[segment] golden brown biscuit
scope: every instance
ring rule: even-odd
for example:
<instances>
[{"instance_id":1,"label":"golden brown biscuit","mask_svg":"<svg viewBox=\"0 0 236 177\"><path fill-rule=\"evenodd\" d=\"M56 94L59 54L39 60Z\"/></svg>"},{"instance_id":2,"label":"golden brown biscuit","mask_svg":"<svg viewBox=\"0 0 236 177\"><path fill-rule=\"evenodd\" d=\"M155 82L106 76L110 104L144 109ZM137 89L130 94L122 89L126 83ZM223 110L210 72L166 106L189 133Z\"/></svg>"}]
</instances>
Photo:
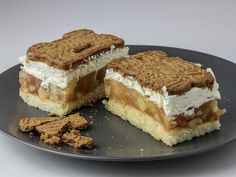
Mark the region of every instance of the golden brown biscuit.
<instances>
[{"instance_id":1,"label":"golden brown biscuit","mask_svg":"<svg viewBox=\"0 0 236 177\"><path fill-rule=\"evenodd\" d=\"M90 149L94 146L94 142L92 138L91 137L81 136L79 131L77 130L70 130L70 131L66 133L62 136L62 140L64 143L69 145L70 146L77 148L83 147L84 148Z\"/></svg>"},{"instance_id":2,"label":"golden brown biscuit","mask_svg":"<svg viewBox=\"0 0 236 177\"><path fill-rule=\"evenodd\" d=\"M195 63L189 62L178 57L168 57L167 54L161 51L149 51L147 52L142 52L131 56L127 58L123 58L115 59L108 64L108 69L112 69L116 71L124 76L131 76L141 84L141 86L149 88L155 91L161 92L161 89L165 86L167 90L170 95L179 94L179 95L189 90L193 87L200 87L202 88L207 87L211 88L214 82L214 78L211 74L201 67Z\"/></svg>"},{"instance_id":3,"label":"golden brown biscuit","mask_svg":"<svg viewBox=\"0 0 236 177\"><path fill-rule=\"evenodd\" d=\"M35 127L46 123L52 122L56 120L58 120L61 118L57 117L32 117L30 118L22 118L19 122L19 127L21 131L26 132L31 132L35 130Z\"/></svg>"},{"instance_id":4,"label":"golden brown biscuit","mask_svg":"<svg viewBox=\"0 0 236 177\"><path fill-rule=\"evenodd\" d=\"M78 132L80 131L77 129L84 130L88 128L88 121L83 117L78 114L80 113L76 113L63 117L63 118L52 115L55 117L42 117L22 118L19 122L19 126L21 131L29 133L30 132L37 132L40 136L41 140L42 140L46 143L52 145L56 145L60 144L62 140L61 139L64 133L68 131L75 130ZM81 138L80 142L76 142L78 141L78 137L76 137L75 144L74 146L77 147L83 146L87 147L91 144L90 141L92 139L85 137L81 137ZM71 133L73 133L73 131L70 133L65 135L67 136L73 138Z\"/></svg>"},{"instance_id":5,"label":"golden brown biscuit","mask_svg":"<svg viewBox=\"0 0 236 177\"><path fill-rule=\"evenodd\" d=\"M60 69L67 70L73 68L75 68L82 63L85 63L89 61L89 56L98 54L104 51L110 50L112 45L116 47L116 48L120 48L124 46L124 40L115 36L107 34L98 34L92 31L87 29L80 29L82 30L77 30L64 34L63 38L50 42L45 42L36 44L30 47L27 51L27 59L35 61L43 62L50 66Z\"/></svg>"},{"instance_id":6,"label":"golden brown biscuit","mask_svg":"<svg viewBox=\"0 0 236 177\"><path fill-rule=\"evenodd\" d=\"M88 121L83 117L78 114L80 113L75 113L77 114L72 114L66 117L65 116L65 120L70 122L71 123L70 125L70 129L77 129L84 130L88 128Z\"/></svg>"}]
</instances>

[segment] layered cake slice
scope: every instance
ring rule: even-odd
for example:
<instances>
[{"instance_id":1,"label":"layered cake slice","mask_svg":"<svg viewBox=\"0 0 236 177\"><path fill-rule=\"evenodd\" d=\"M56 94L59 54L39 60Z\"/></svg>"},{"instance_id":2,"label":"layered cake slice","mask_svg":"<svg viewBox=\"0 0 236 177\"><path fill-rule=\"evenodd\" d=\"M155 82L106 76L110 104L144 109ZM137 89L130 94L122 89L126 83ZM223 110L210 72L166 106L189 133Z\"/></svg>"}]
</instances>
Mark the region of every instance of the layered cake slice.
<instances>
[{"instance_id":1,"label":"layered cake slice","mask_svg":"<svg viewBox=\"0 0 236 177\"><path fill-rule=\"evenodd\" d=\"M124 40L115 36L107 34L97 34L91 30L85 29L81 29L64 34L62 38L51 42L45 42L36 44L30 47L27 51L26 56L20 58L22 65L22 69L19 74L20 88L20 96L29 105L54 114L61 115L65 115L73 110L96 101L104 96L105 96L104 87L104 79L106 66L111 60L115 58L127 56L129 48L124 46Z\"/></svg>"},{"instance_id":2,"label":"layered cake slice","mask_svg":"<svg viewBox=\"0 0 236 177\"><path fill-rule=\"evenodd\" d=\"M116 59L109 63L106 71L105 80L105 90L107 98L106 107L109 111L121 117L122 119L127 120L132 124L153 136L155 139L163 141L167 145L171 146L183 141L191 139L220 128L219 118L224 112L224 110L219 109L217 105L217 99L220 99L219 87L216 81L214 74L210 68L204 69L201 65L186 61L178 57L168 57L166 53L159 51L149 51L126 57Z\"/></svg>"}]
</instances>

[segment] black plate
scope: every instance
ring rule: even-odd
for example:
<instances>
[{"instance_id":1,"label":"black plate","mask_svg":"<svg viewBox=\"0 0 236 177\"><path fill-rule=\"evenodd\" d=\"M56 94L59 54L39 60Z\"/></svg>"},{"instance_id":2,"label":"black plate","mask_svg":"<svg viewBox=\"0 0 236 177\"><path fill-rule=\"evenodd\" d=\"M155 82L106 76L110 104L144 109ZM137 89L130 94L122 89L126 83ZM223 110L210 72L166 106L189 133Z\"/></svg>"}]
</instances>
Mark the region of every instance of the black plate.
<instances>
[{"instance_id":1,"label":"black plate","mask_svg":"<svg viewBox=\"0 0 236 177\"><path fill-rule=\"evenodd\" d=\"M18 122L21 117L25 117L43 115L47 114L35 108L27 106L18 95L18 73L20 69L20 65L14 66L0 75L0 131L20 142L42 150L65 156L82 159L114 161L129 161L152 160L157 160L174 158L192 155L211 150L224 144L232 140L236 137L236 120L234 120L236 113L236 96L235 92L236 88L236 82L232 81L236 73L236 68L235 64L226 60L210 55L194 51L169 47L149 46L138 46L130 45L130 55L142 51L157 49L165 51L171 56L179 56L192 61L202 63L206 67L212 68L215 73L218 82L220 86L220 91L223 99L219 101L220 107L227 108L227 113L221 118L222 127L220 131L216 131L199 138L194 138L193 140L171 147L166 146L162 143L155 140L149 135L134 127L130 124L113 115L106 110L100 101L96 103L94 107L85 107L79 110L88 120L93 121L93 124L88 131L81 133L91 135L95 140L96 144L96 148L92 150L80 150L64 145L57 147L50 146L41 142L37 136L30 136L19 131L18 128Z\"/></svg>"}]
</instances>

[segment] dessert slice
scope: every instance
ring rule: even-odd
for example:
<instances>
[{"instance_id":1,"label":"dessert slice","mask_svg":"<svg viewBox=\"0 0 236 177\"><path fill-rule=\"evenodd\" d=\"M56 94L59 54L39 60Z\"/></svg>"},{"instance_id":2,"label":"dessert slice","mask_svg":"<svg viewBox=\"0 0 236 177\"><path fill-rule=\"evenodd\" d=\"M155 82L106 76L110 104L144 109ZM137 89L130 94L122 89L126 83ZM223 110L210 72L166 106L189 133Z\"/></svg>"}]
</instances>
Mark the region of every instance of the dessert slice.
<instances>
[{"instance_id":1,"label":"dessert slice","mask_svg":"<svg viewBox=\"0 0 236 177\"><path fill-rule=\"evenodd\" d=\"M124 46L124 40L115 36L106 34L97 34L91 30L81 29L64 34L62 38L51 42L45 42L36 44L30 47L27 51L26 56L20 58L22 65L22 69L19 74L20 88L20 96L29 105L54 114L61 115L65 115L73 110L96 101L105 96L103 79L104 81L106 66L111 60L115 58L127 56L129 48Z\"/></svg>"},{"instance_id":2,"label":"dessert slice","mask_svg":"<svg viewBox=\"0 0 236 177\"><path fill-rule=\"evenodd\" d=\"M116 59L109 63L106 71L105 82L105 90L108 100L105 107L111 112L121 117L122 119L127 120L132 124L153 136L155 139L163 141L167 145L171 146L183 141L188 140L220 128L219 118L224 112L224 110L219 109L217 105L217 99L220 99L220 95L215 77L211 69L204 69L201 65L186 61L178 57L168 57L166 53L159 51L149 51L126 57Z\"/></svg>"}]
</instances>

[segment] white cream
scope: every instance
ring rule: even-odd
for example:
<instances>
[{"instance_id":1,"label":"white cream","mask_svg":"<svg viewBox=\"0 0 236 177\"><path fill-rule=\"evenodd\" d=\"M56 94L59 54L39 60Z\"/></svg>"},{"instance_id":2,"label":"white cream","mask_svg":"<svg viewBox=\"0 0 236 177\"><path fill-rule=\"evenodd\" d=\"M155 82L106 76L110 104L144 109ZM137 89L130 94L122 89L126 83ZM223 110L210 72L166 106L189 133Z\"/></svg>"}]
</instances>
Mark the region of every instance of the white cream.
<instances>
[{"instance_id":1,"label":"white cream","mask_svg":"<svg viewBox=\"0 0 236 177\"><path fill-rule=\"evenodd\" d=\"M182 95L169 95L165 86L162 89L164 93L163 95L148 88L142 87L134 78L130 76L124 77L120 74L111 69L107 69L105 79L109 79L110 78L117 81L122 83L123 84L127 87L135 90L139 92L141 95L146 96L157 105L162 108L165 111L166 115L171 116L183 114L186 116L190 116L194 113L194 109L197 108L204 103L214 99L220 99L221 97L219 91L218 92L219 87L218 83L216 81L214 82L212 90L211 90L207 88L203 88L193 87L193 88ZM211 69L209 68L206 70L209 72L215 77Z\"/></svg>"},{"instance_id":2,"label":"white cream","mask_svg":"<svg viewBox=\"0 0 236 177\"><path fill-rule=\"evenodd\" d=\"M127 47L114 49L113 45L110 51L100 53L99 55L89 57L90 61L87 63L79 65L79 67L75 69L65 70L58 69L47 65L46 63L38 62L30 60L27 60L26 56L20 57L20 61L22 65L21 69L39 79L42 81L41 86L46 87L50 84L56 85L57 86L61 88L66 88L70 80L74 78L78 79L92 72L100 69L106 66L111 60L115 58L124 57L128 55L129 48Z\"/></svg>"}]
</instances>

